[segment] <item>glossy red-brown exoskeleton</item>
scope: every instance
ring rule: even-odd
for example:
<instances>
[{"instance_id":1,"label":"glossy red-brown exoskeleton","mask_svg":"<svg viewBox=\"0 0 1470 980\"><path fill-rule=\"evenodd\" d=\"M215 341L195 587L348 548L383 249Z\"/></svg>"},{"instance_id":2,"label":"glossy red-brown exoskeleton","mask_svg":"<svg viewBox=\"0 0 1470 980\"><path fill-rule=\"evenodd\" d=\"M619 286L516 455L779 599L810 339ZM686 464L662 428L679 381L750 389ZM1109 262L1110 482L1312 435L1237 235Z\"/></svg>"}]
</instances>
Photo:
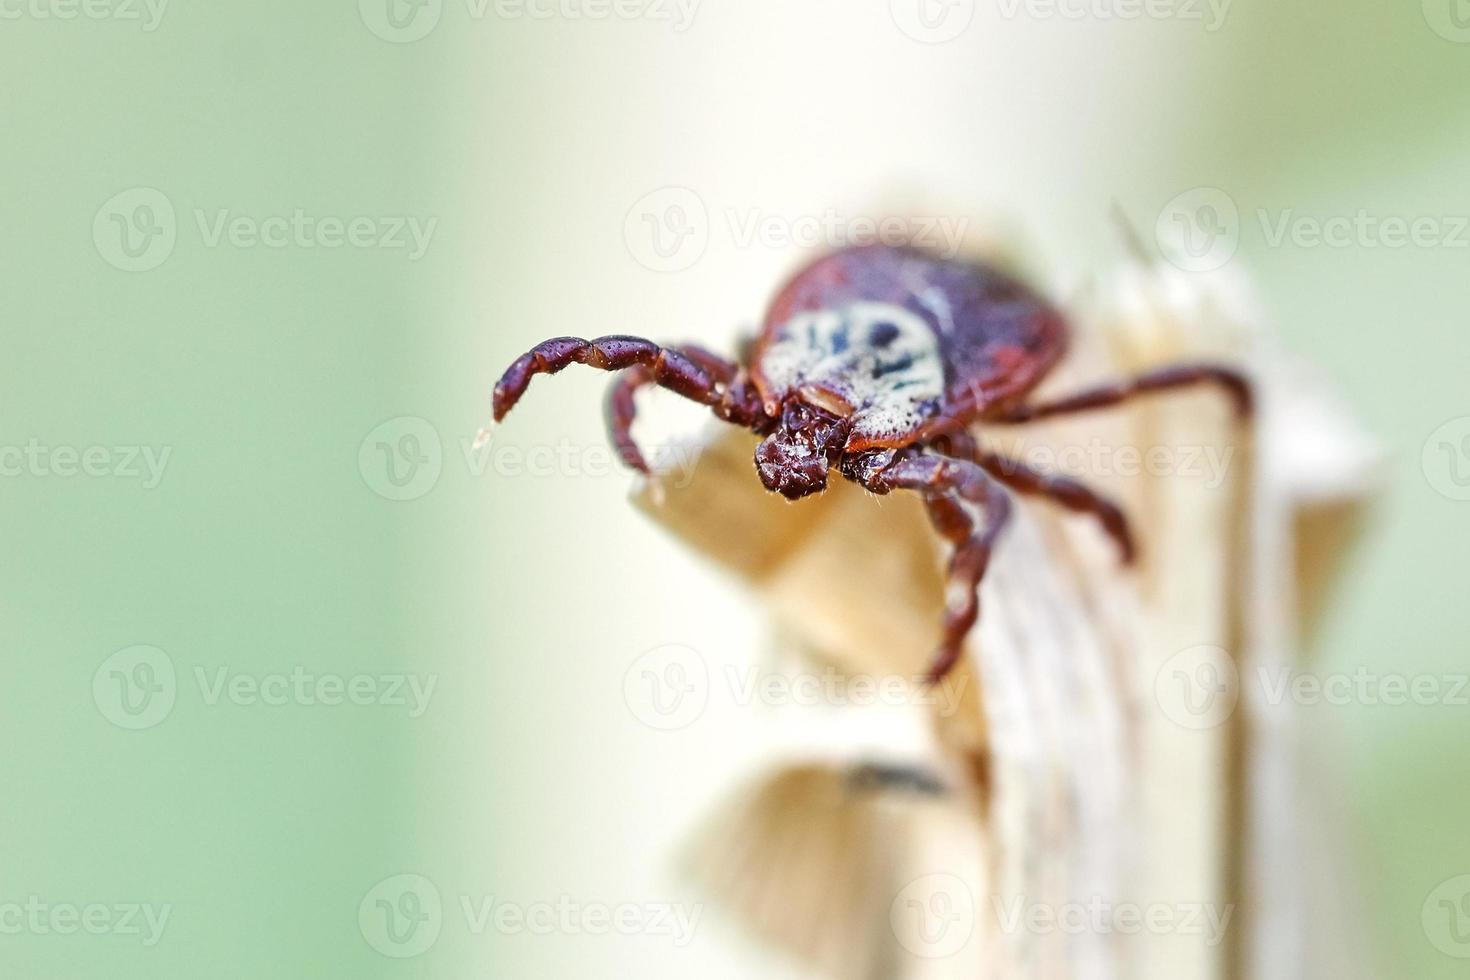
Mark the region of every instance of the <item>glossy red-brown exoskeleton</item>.
<instances>
[{"instance_id":1,"label":"glossy red-brown exoskeleton","mask_svg":"<svg viewBox=\"0 0 1470 980\"><path fill-rule=\"evenodd\" d=\"M1048 402L1028 403L1026 397L1061 357L1067 344L1068 326L1058 312L1019 281L988 265L941 258L910 248L863 246L837 251L807 265L775 296L745 366L691 345L663 347L638 337L558 338L543 342L512 363L493 390L494 418L498 421L514 406L533 377L579 363L605 370L628 370L612 388L608 409L611 438L628 464L647 473L647 465L631 437L635 390L653 383L710 407L717 416L765 437L755 452L755 466L766 488L794 500L825 489L830 467L876 494L905 489L921 493L937 531L952 544L942 639L928 676L938 680L953 666L978 615L978 586L1010 508L1003 487L1048 498L1068 509L1093 515L1131 563L1135 544L1120 509L1074 480L1046 474L980 448L966 430L974 424L1015 424L1119 403L1137 394L1211 381L1225 388L1242 414L1250 408L1250 388L1243 375L1209 364L1178 365Z\"/></svg>"}]
</instances>

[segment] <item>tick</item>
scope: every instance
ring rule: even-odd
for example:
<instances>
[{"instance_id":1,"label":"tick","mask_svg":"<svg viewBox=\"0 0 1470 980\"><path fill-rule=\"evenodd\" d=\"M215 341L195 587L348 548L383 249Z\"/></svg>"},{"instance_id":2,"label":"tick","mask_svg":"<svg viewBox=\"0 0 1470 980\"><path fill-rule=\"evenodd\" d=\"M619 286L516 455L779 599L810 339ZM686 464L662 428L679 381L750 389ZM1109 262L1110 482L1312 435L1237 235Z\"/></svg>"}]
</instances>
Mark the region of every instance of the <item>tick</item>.
<instances>
[{"instance_id":1,"label":"tick","mask_svg":"<svg viewBox=\"0 0 1470 980\"><path fill-rule=\"evenodd\" d=\"M973 426L1015 424L1115 405L1141 394L1207 383L1223 387L1241 416L1251 411L1251 387L1244 376L1223 366L1199 363L1171 366L1052 401L1034 402L1027 397L1064 353L1070 331L1060 313L1017 279L987 264L942 258L914 249L873 245L843 249L807 264L775 295L744 365L692 345L667 347L633 336L547 339L511 364L494 388L492 413L498 423L518 401L535 375L554 373L573 363L624 373L611 388L607 414L612 442L627 463L646 474L649 468L631 436L635 391L652 383L710 408L717 417L763 436L753 460L764 487L793 501L825 489L831 469L877 495L905 489L921 495L936 531L952 545L941 639L927 676L938 681L954 666L979 612L978 589L998 536L1008 521L1011 503L1005 490L1044 497L1072 511L1091 515L1115 542L1125 564L1133 561L1136 547L1126 518L1117 506L1073 479L1045 473L981 448L969 433Z\"/></svg>"}]
</instances>

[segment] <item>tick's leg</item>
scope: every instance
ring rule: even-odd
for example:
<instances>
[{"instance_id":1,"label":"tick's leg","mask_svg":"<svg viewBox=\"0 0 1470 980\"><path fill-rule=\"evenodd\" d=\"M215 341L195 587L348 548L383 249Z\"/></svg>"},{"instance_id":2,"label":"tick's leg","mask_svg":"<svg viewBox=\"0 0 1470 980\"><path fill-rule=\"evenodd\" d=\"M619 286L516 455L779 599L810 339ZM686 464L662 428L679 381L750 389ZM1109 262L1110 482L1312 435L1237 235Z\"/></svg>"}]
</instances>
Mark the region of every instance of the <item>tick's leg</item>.
<instances>
[{"instance_id":1,"label":"tick's leg","mask_svg":"<svg viewBox=\"0 0 1470 980\"><path fill-rule=\"evenodd\" d=\"M620 457L626 465L645 474L650 473L647 464L631 435L631 427L636 415L635 395L638 390L655 382L654 374L648 367L638 364L628 370L615 381L609 392L606 415L610 438ZM681 345L676 351L704 370L721 385L729 385L738 372L738 366L702 348L692 345Z\"/></svg>"},{"instance_id":2,"label":"tick's leg","mask_svg":"<svg viewBox=\"0 0 1470 980\"><path fill-rule=\"evenodd\" d=\"M1011 503L1004 490L973 462L937 456L916 455L901 458L887 468L871 475L865 485L874 492L885 493L895 489L911 489L924 494L930 517L939 533L954 544L947 575L945 613L941 641L927 674L930 684L941 680L953 667L962 653L964 640L979 616L978 588L987 567L997 537L1008 521ZM960 501L965 500L983 507L983 520L978 529Z\"/></svg>"},{"instance_id":3,"label":"tick's leg","mask_svg":"<svg viewBox=\"0 0 1470 980\"><path fill-rule=\"evenodd\" d=\"M1071 511L1093 515L1117 544L1121 560L1127 565L1134 561L1136 550L1127 519L1118 507L1083 484L1065 477L1049 475L1033 469L1018 461L981 450L976 453L975 460L998 481L1021 494L1042 496Z\"/></svg>"},{"instance_id":4,"label":"tick's leg","mask_svg":"<svg viewBox=\"0 0 1470 980\"><path fill-rule=\"evenodd\" d=\"M572 363L585 364L598 369L612 371L640 366L646 369L652 382L703 405L714 405L720 401L719 380L715 374L678 350L665 348L645 339L625 336L606 336L591 341L570 337L557 338L543 342L515 361L505 372L495 387L493 397L493 416L499 422L521 397L534 375L558 372Z\"/></svg>"},{"instance_id":5,"label":"tick's leg","mask_svg":"<svg viewBox=\"0 0 1470 980\"><path fill-rule=\"evenodd\" d=\"M1146 393L1189 387L1206 383L1218 385L1228 393L1239 416L1248 416L1252 409L1252 390L1249 380L1237 371L1216 365L1202 364L1189 364L1168 367L1148 372L1131 379L1088 390L1055 401L1014 407L985 419L989 422L1013 424L1029 422L1053 416L1112 406Z\"/></svg>"},{"instance_id":6,"label":"tick's leg","mask_svg":"<svg viewBox=\"0 0 1470 980\"><path fill-rule=\"evenodd\" d=\"M994 511L987 511L987 533L976 533L974 523L959 500L952 496L926 498L930 518L938 532L949 540L953 548L948 567L945 594L945 608L940 645L932 660L927 676L930 682L938 681L949 672L961 654L964 639L977 621L979 612L978 587L986 567L994 534L999 529L989 530L995 522Z\"/></svg>"},{"instance_id":7,"label":"tick's leg","mask_svg":"<svg viewBox=\"0 0 1470 980\"><path fill-rule=\"evenodd\" d=\"M961 458L973 460L996 480L1018 493L1045 497L1071 511L1093 515L1117 544L1123 563L1132 564L1136 551L1127 518L1118 507L1083 484L1068 478L1042 473L1018 461L980 448L968 434L959 433L944 440L945 452Z\"/></svg>"},{"instance_id":8,"label":"tick's leg","mask_svg":"<svg viewBox=\"0 0 1470 980\"><path fill-rule=\"evenodd\" d=\"M649 370L639 365L626 372L615 381L610 389L606 409L606 415L609 437L621 460L628 466L645 474L649 474L649 468L631 433L631 427L636 415L635 392L653 381Z\"/></svg>"}]
</instances>

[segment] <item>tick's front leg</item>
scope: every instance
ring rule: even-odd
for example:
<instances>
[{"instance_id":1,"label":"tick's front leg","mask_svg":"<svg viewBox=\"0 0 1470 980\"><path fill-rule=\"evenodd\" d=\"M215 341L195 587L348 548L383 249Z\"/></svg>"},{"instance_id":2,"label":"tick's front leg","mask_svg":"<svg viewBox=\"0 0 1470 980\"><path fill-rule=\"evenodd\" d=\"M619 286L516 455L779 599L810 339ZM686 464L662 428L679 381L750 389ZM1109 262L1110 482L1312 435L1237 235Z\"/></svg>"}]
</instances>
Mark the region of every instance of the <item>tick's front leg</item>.
<instances>
[{"instance_id":1,"label":"tick's front leg","mask_svg":"<svg viewBox=\"0 0 1470 980\"><path fill-rule=\"evenodd\" d=\"M927 674L928 683L935 683L949 673L962 655L964 640L979 617L978 589L990 559L996 539L1010 518L1010 501L1004 490L973 462L930 455L900 457L887 468L869 474L863 484L875 493L887 493L897 489L911 489L923 494L930 517L938 532L954 545L948 568L943 629L940 643ZM984 517L978 526L965 507L965 501L982 507Z\"/></svg>"},{"instance_id":2,"label":"tick's front leg","mask_svg":"<svg viewBox=\"0 0 1470 980\"><path fill-rule=\"evenodd\" d=\"M512 363L495 386L493 397L493 418L499 422L521 397L534 375L558 372L574 362L602 370L613 371L640 366L646 370L652 382L704 405L714 405L720 401L719 381L713 373L676 349L664 348L646 339L626 336L607 336L590 341L573 337L556 338L541 343Z\"/></svg>"},{"instance_id":3,"label":"tick's front leg","mask_svg":"<svg viewBox=\"0 0 1470 980\"><path fill-rule=\"evenodd\" d=\"M626 465L645 474L649 474L649 468L631 433L631 428L636 416L635 396L637 391L658 381L651 369L640 364L629 369L615 381L610 390L606 410L606 416L610 440ZM695 345L682 345L672 349L704 370L719 384L728 388L739 372L739 366ZM720 405L716 403L715 408L718 413Z\"/></svg>"}]
</instances>

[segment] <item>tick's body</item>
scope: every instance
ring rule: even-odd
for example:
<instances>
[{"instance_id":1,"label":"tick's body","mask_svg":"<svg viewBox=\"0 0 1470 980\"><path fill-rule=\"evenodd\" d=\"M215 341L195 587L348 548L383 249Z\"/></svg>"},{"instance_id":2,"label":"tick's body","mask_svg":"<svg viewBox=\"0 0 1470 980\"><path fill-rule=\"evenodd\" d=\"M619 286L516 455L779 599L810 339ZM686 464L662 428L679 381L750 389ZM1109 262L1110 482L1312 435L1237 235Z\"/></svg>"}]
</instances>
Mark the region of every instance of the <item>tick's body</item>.
<instances>
[{"instance_id":1,"label":"tick's body","mask_svg":"<svg viewBox=\"0 0 1470 980\"><path fill-rule=\"evenodd\" d=\"M1067 326L1060 314L1019 282L989 266L941 259L916 250L874 246L842 250L809 264L780 291L769 310L746 367L694 346L665 348L635 337L559 338L542 343L508 368L493 393L497 421L516 403L533 376L579 363L607 370L630 369L613 388L608 410L613 440L631 466L648 471L630 435L635 390L652 382L709 406L719 417L765 436L754 457L764 486L793 500L824 489L830 466L876 494L907 488L923 495L938 532L953 544L943 638L929 675L936 679L951 669L978 614L977 589L996 538L1009 514L1009 500L1000 483L1022 493L1044 495L1072 510L1092 513L1118 543L1125 562L1133 558L1133 543L1121 511L1073 480L1046 475L979 449L966 430L975 423L1011 424L1118 403L1137 393L1211 381L1226 387L1242 411L1249 406L1249 387L1240 375L1217 366L1191 365L1166 369L1054 402L1029 406L1024 400L1066 350Z\"/></svg>"},{"instance_id":2,"label":"tick's body","mask_svg":"<svg viewBox=\"0 0 1470 980\"><path fill-rule=\"evenodd\" d=\"M852 417L847 451L909 445L943 418L964 424L995 408L1011 403L1035 386L1061 356L1067 339L1062 318L1020 283L992 268L938 259L921 252L889 248L858 248L832 254L805 267L778 295L767 314L749 373L767 405L778 404L794 394Z\"/></svg>"}]
</instances>

